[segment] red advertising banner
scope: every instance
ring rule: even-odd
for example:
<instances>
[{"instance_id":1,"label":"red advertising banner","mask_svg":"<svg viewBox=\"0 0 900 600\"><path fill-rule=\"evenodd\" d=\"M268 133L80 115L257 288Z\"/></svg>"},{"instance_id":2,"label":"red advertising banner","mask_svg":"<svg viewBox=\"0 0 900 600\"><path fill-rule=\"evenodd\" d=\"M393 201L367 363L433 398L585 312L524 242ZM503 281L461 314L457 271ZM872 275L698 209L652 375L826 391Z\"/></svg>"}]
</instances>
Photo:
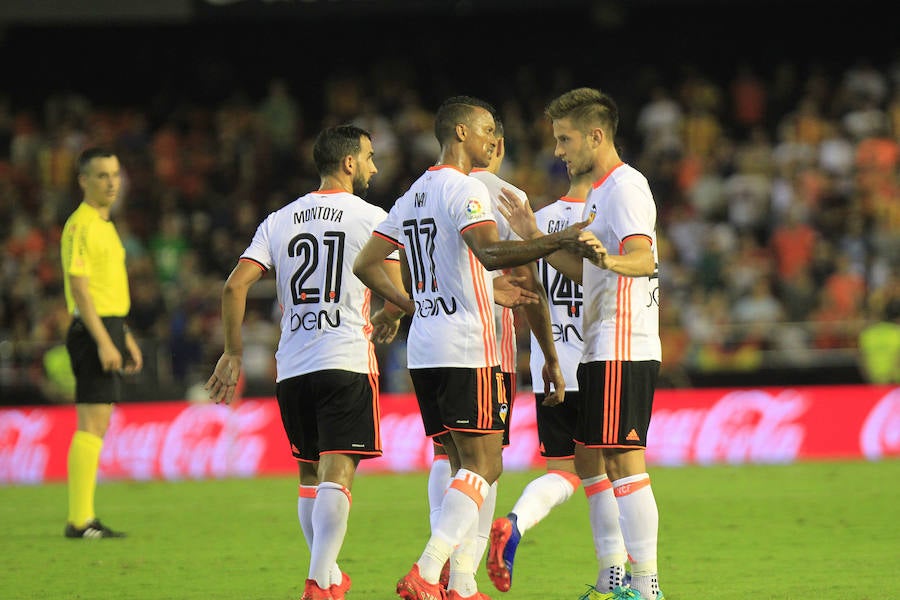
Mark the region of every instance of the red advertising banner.
<instances>
[{"instance_id":1,"label":"red advertising banner","mask_svg":"<svg viewBox=\"0 0 900 600\"><path fill-rule=\"evenodd\" d=\"M657 392L646 457L651 465L786 463L803 460L866 458L870 460L900 457L900 388L888 386L825 386L786 388L661 390ZM214 478L297 473L282 427L276 401L270 398L244 399L232 406L184 402L122 404L117 407L103 445L99 475L100 479L169 480ZM74 406L0 408L0 484L30 484L65 479L68 447L75 424ZM431 443L425 437L413 395L387 395L382 398L383 457L361 461L361 472L402 472L428 469L432 456ZM511 444L504 452L504 467L511 471L543 467L538 448L532 395L519 394L513 412Z\"/></svg>"}]
</instances>

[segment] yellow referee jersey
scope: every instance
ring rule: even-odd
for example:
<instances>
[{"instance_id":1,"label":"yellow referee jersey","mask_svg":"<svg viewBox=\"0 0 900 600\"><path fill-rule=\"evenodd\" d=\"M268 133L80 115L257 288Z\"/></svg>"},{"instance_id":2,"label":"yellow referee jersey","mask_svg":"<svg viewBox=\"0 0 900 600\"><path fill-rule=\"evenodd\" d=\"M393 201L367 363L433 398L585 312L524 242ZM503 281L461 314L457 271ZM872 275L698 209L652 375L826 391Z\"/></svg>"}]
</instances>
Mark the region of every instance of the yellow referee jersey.
<instances>
[{"instance_id":1,"label":"yellow referee jersey","mask_svg":"<svg viewBox=\"0 0 900 600\"><path fill-rule=\"evenodd\" d=\"M78 314L70 286L68 275L88 277L89 291L99 317L125 317L130 309L130 298L125 259L125 250L113 223L102 218L96 209L83 201L66 221L61 238L61 250L62 266L65 277L65 296L69 314Z\"/></svg>"}]
</instances>

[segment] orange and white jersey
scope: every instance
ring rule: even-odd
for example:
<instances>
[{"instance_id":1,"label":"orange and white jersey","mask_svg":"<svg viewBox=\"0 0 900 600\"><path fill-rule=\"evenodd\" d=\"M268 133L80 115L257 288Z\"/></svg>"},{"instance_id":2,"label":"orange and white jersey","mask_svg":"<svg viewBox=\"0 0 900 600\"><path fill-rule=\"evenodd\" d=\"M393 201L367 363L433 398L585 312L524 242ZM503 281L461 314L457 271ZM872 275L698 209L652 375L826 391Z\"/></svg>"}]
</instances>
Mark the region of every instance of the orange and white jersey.
<instances>
[{"instance_id":1,"label":"orange and white jersey","mask_svg":"<svg viewBox=\"0 0 900 600\"><path fill-rule=\"evenodd\" d=\"M542 257L538 262L538 274L547 294L553 337L560 365L566 384L566 390L578 391L577 368L582 357L584 346L583 315L584 310L582 286L559 272ZM584 200L565 196L535 212L537 228L546 235L559 231L581 220ZM536 337L532 332L530 348L530 368L533 388L539 392L543 392L542 369L545 361L544 356Z\"/></svg>"},{"instance_id":2,"label":"orange and white jersey","mask_svg":"<svg viewBox=\"0 0 900 600\"><path fill-rule=\"evenodd\" d=\"M513 311L506 307L494 304L495 324L501 371L508 373L516 373L517 369L516 350L516 335ZM473 169L469 175L483 182L488 189L492 203L492 208L495 214L499 214L498 205L501 188L511 189L524 203L528 201L525 192L504 180L495 174L485 169ZM516 240L522 240L512 229L506 219L497 217L498 238L503 241ZM494 276L500 275L502 271L496 270Z\"/></svg>"},{"instance_id":3,"label":"orange and white jersey","mask_svg":"<svg viewBox=\"0 0 900 600\"><path fill-rule=\"evenodd\" d=\"M282 310L280 339L276 353L276 381L324 369L339 369L361 373L378 374L378 368L373 346L369 339L372 328L369 318L371 293L352 272L353 262L374 229L387 216L384 210L344 190L310 192L269 215L258 227L250 245L241 256L241 260L252 261L264 270L275 269L277 297Z\"/></svg>"},{"instance_id":4,"label":"orange and white jersey","mask_svg":"<svg viewBox=\"0 0 900 600\"><path fill-rule=\"evenodd\" d=\"M461 233L472 227L496 226L488 191L483 183L450 166L440 165L428 169L393 206L384 222L376 227L374 234L404 249L411 277L416 311L412 317L407 342L408 368L450 367L477 368L499 365L493 311L494 302L492 276L465 243Z\"/></svg>"},{"instance_id":5,"label":"orange and white jersey","mask_svg":"<svg viewBox=\"0 0 900 600\"><path fill-rule=\"evenodd\" d=\"M656 268L650 277L626 277L600 268L589 261L584 261L583 283L585 298L585 350L581 362L617 360L626 361L661 360L661 346L659 334L659 296L658 257L656 233L656 206L646 178L631 166L621 163L602 178L594 183L585 203L582 219L593 219L587 227L604 245L610 254L622 254L625 240L634 236L642 236L650 241Z\"/></svg>"}]
</instances>

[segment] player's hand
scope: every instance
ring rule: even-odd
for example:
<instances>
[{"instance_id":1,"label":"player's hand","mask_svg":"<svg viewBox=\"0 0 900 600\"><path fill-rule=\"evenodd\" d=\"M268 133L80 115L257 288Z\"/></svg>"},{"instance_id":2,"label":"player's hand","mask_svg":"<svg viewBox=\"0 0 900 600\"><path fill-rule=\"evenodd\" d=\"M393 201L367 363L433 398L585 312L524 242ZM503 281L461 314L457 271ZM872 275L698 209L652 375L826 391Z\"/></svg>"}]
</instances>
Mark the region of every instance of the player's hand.
<instances>
[{"instance_id":1,"label":"player's hand","mask_svg":"<svg viewBox=\"0 0 900 600\"><path fill-rule=\"evenodd\" d=\"M536 293L520 286L526 282L527 278L522 276L515 276L508 274L504 274L493 278L493 285L495 303L508 308L515 308L529 304L535 304L539 302L540 296Z\"/></svg>"},{"instance_id":2,"label":"player's hand","mask_svg":"<svg viewBox=\"0 0 900 600\"><path fill-rule=\"evenodd\" d=\"M107 343L98 344L98 357L103 371L108 372L118 372L122 370L123 364L122 354L111 340Z\"/></svg>"},{"instance_id":3,"label":"player's hand","mask_svg":"<svg viewBox=\"0 0 900 600\"><path fill-rule=\"evenodd\" d=\"M565 399L565 388L566 386L562 372L558 362L548 363L542 367L542 376L544 384L544 391L545 397L542 403L545 406L555 406L561 404Z\"/></svg>"},{"instance_id":4,"label":"player's hand","mask_svg":"<svg viewBox=\"0 0 900 600\"><path fill-rule=\"evenodd\" d=\"M394 317L388 314L383 308L371 316L370 320L373 326L373 330L369 340L379 343L389 343L393 341L398 331L401 318L402 315Z\"/></svg>"},{"instance_id":5,"label":"player's hand","mask_svg":"<svg viewBox=\"0 0 900 600\"><path fill-rule=\"evenodd\" d=\"M523 239L527 240L540 235L534 214L528 202L523 201L511 190L507 188L502 188L498 197L499 201L498 209L501 214L509 223L513 231Z\"/></svg>"},{"instance_id":6,"label":"player's hand","mask_svg":"<svg viewBox=\"0 0 900 600\"><path fill-rule=\"evenodd\" d=\"M142 352L140 348L132 334L127 333L125 339L126 348L129 356L126 358L123 370L125 374L135 374L141 372L143 365L143 359Z\"/></svg>"},{"instance_id":7,"label":"player's hand","mask_svg":"<svg viewBox=\"0 0 900 600\"><path fill-rule=\"evenodd\" d=\"M602 248L602 245L593 233L588 231L582 231L590 222L588 219L574 224L559 232L560 238L560 246L565 250L571 253L593 261L597 258L598 248Z\"/></svg>"},{"instance_id":8,"label":"player's hand","mask_svg":"<svg viewBox=\"0 0 900 600\"><path fill-rule=\"evenodd\" d=\"M217 362L214 372L203 388L209 392L209 398L217 403L224 402L229 405L234 398L242 366L242 358L241 354L237 354L223 353Z\"/></svg>"},{"instance_id":9,"label":"player's hand","mask_svg":"<svg viewBox=\"0 0 900 600\"><path fill-rule=\"evenodd\" d=\"M578 238L578 242L582 249L582 256L604 269L610 268L608 251L605 247L593 233L588 231L583 231Z\"/></svg>"}]
</instances>

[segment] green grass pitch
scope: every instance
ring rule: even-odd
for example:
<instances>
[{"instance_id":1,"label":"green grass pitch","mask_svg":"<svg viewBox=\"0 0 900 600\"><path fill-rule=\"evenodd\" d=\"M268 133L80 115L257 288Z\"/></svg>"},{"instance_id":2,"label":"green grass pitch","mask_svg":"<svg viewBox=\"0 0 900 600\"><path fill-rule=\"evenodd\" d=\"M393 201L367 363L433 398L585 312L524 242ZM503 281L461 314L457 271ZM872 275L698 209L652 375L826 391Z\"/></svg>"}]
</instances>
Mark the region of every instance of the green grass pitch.
<instances>
[{"instance_id":1,"label":"green grass pitch","mask_svg":"<svg viewBox=\"0 0 900 600\"><path fill-rule=\"evenodd\" d=\"M46 599L296 600L301 595L309 558L296 518L296 481L291 477L171 482L102 482L96 491L99 517L130 534L125 540L85 541L63 539L67 492L63 484L0 487L0 597L7 600ZM830 462L772 466L731 466L651 468L653 487L660 513L659 556L660 580L668 600L830 600L900 600L900 459L875 462ZM354 485L349 531L338 563L354 578L348 600L388 600L395 597L394 585L418 557L429 535L425 473L396 475L359 474ZM519 548L512 591L503 594L494 590L481 567L478 578L480 588L496 600L574 600L597 576L583 492L579 491L525 536ZM500 479L497 514L507 512L526 483L540 472L509 472Z\"/></svg>"}]
</instances>

